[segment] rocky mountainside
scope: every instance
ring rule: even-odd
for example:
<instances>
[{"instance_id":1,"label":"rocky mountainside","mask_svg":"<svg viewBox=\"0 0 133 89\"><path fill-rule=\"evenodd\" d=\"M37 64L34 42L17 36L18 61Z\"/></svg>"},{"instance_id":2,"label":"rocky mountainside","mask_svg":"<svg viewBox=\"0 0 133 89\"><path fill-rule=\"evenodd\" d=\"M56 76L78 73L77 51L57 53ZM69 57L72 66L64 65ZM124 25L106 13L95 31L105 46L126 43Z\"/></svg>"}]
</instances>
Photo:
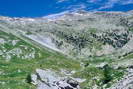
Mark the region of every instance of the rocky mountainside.
<instances>
[{"instance_id":1,"label":"rocky mountainside","mask_svg":"<svg viewBox=\"0 0 133 89\"><path fill-rule=\"evenodd\" d=\"M0 16L0 64L2 65L0 68L0 84L3 89L11 88L12 89L26 89L24 88L32 89L36 88L41 89L132 89L133 73L133 15L133 11L123 12L94 12L79 11L75 12L71 12L65 13L61 15L57 15L54 17L50 16L37 18L15 18ZM20 85L16 87L17 83ZM54 78L57 77L57 79ZM55 81L52 80L55 79Z\"/></svg>"}]
</instances>

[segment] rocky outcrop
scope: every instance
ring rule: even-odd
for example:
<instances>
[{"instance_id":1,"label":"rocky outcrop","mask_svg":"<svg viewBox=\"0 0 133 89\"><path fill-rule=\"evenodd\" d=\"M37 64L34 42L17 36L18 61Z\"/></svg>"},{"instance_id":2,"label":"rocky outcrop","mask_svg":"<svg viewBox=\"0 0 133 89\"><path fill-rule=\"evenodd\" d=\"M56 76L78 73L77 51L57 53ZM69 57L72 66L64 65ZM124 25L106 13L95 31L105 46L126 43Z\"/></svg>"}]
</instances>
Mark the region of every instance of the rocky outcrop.
<instances>
[{"instance_id":1,"label":"rocky outcrop","mask_svg":"<svg viewBox=\"0 0 133 89\"><path fill-rule=\"evenodd\" d=\"M101 36L99 36L95 34L93 34L93 37L97 39L98 41L102 41L105 45L106 43L110 45L111 45L115 48L122 48L127 42L128 44L128 40L129 41L131 36L130 35L128 31L124 30L122 32L122 29L120 30L117 29L111 32L103 32Z\"/></svg>"},{"instance_id":2,"label":"rocky outcrop","mask_svg":"<svg viewBox=\"0 0 133 89\"><path fill-rule=\"evenodd\" d=\"M58 75L54 72L50 70L48 70L36 69L36 74L32 74L31 77L31 83L37 86L37 89L80 89L78 81L75 80L71 78L66 77L62 77Z\"/></svg>"}]
</instances>

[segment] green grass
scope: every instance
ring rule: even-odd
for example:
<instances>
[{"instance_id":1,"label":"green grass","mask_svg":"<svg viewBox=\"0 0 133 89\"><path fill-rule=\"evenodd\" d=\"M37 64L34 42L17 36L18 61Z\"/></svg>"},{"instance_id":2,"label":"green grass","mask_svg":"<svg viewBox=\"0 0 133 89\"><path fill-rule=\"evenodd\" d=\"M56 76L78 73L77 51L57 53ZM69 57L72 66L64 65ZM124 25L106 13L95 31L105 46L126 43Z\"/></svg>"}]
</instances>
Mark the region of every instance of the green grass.
<instances>
[{"instance_id":1,"label":"green grass","mask_svg":"<svg viewBox=\"0 0 133 89\"><path fill-rule=\"evenodd\" d=\"M78 70L80 69L80 65L79 62L74 61L70 59L65 58L58 56L51 56L52 54L51 55L46 57L46 56L36 59L29 60L13 59L9 62L5 62L1 60L0 62L1 66L0 65L0 70L3 71L3 74L0 75L0 81L8 80L6 81L11 82L13 78L14 81L16 80L17 81L15 85L15 81L13 84L14 85L10 84L12 86L8 86L13 89L18 89L20 88L15 87L17 84L18 83L22 82L23 80L26 81L26 76L27 78L28 74L34 73L35 69L38 68L45 69L49 69L51 68L55 70L60 70L61 68L69 70ZM25 86L30 87L30 85L25 82L24 83L23 87L22 84L20 89L25 89L26 89ZM2 89L7 89L6 87L7 87L6 85L5 87L5 88ZM45 55L45 54L46 53L42 54ZM17 71L20 70L20 72ZM30 88L26 88L28 89Z\"/></svg>"},{"instance_id":2,"label":"green grass","mask_svg":"<svg viewBox=\"0 0 133 89\"><path fill-rule=\"evenodd\" d=\"M57 52L52 52L38 46L37 47L33 44L28 43L25 41L19 38L12 35L13 34L8 34L0 31L0 37L6 38L6 41L13 40L19 40L19 42L14 46L9 42L5 44L0 46L0 50L5 50L2 48L1 47L4 46L4 48L9 51L15 48L20 48L23 52L23 54L19 56L23 56L32 52L35 51L35 58L28 58L22 59L22 57L12 56L11 60L10 61L6 61L1 55L0 58L0 73L1 71L0 78L0 89L9 89L7 88L14 89L35 89L35 86L29 83L27 79L28 77L31 73L35 73L35 71L37 68L46 69L50 69L60 72L60 69L63 69L71 71L72 70L76 70L76 73L71 76L85 79L87 80L81 84L81 88L84 89L93 89L91 88L95 85L99 86L99 88L102 88L102 86L106 85L106 87L110 87L115 81L116 80L120 79L124 74L123 69L114 69L111 67L111 63L115 62L115 60L110 58L110 57L105 56L97 57L91 57L85 60L78 60L66 57L66 56L61 54ZM104 68L99 68L95 66L98 65L99 65L104 62L109 64L108 65L108 66ZM81 62L85 65L83 66L80 65ZM27 49L24 48L27 47Z\"/></svg>"},{"instance_id":3,"label":"green grass","mask_svg":"<svg viewBox=\"0 0 133 89\"><path fill-rule=\"evenodd\" d=\"M129 54L122 59L129 59L133 58L133 53L132 53L130 54Z\"/></svg>"},{"instance_id":4,"label":"green grass","mask_svg":"<svg viewBox=\"0 0 133 89\"><path fill-rule=\"evenodd\" d=\"M123 71L114 69L110 67L104 68L103 69L95 67L87 67L83 70L78 72L73 75L75 77L79 77L85 79L86 79L86 81L82 83L81 84L81 88L84 89L90 89L88 88L92 89L94 85L95 86L96 85L100 87L97 89L102 89L103 86L106 85L106 88L110 88L109 87L116 82L116 80L122 79L121 78L124 74L124 72Z\"/></svg>"},{"instance_id":5,"label":"green grass","mask_svg":"<svg viewBox=\"0 0 133 89\"><path fill-rule=\"evenodd\" d=\"M14 36L10 34L5 33L0 31L0 35L1 37L6 36L8 39L5 40L12 40L16 39L20 41L14 46L9 43L4 44L5 49L10 50L15 49L13 48L18 48L22 49L23 53L24 54L20 56L23 56L33 51L32 48L36 52L35 54L35 58L23 59L21 57L13 56L12 57L10 61L5 61L5 59L4 58L0 56L0 70L2 73L0 75L0 89L9 89L7 88L14 89L33 89L36 87L31 84L27 83L27 76L32 73L34 73L37 68L46 69L52 69L58 71L61 69L72 70L80 70L80 62L77 61L70 58L65 57L65 55L60 54L55 52L55 53L44 49L38 48L26 42L21 39ZM27 47L27 49L25 49L23 46ZM2 83L5 82L5 84ZM11 36L13 37L10 37Z\"/></svg>"},{"instance_id":6,"label":"green grass","mask_svg":"<svg viewBox=\"0 0 133 89\"><path fill-rule=\"evenodd\" d=\"M124 74L124 70L126 70L122 68L118 69L114 69L112 66L112 63L116 61L115 60L110 58L110 57L103 56L101 57L92 57L85 61L85 60L82 61L84 65L84 68L80 71L77 72L72 76L82 78L88 80L82 83L81 84L82 89L93 89L93 86L97 85L98 87L98 89L103 89L111 87L111 85L112 85L118 80L122 78ZM98 67L98 65L102 64L100 63L107 63L106 65L102 67ZM105 88L103 88L101 87L105 86Z\"/></svg>"}]
</instances>

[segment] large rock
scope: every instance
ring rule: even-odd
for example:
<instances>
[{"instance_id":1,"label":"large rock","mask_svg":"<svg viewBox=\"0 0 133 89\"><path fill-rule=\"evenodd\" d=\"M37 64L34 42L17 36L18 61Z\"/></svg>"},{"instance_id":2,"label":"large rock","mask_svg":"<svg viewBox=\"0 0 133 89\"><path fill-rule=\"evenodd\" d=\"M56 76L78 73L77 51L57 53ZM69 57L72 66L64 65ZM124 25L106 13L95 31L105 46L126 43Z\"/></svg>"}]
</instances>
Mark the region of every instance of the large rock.
<instances>
[{"instance_id":1,"label":"large rock","mask_svg":"<svg viewBox=\"0 0 133 89\"><path fill-rule=\"evenodd\" d=\"M79 84L77 81L71 78L65 77L61 77L54 72L50 70L48 70L36 69L36 74L32 74L31 77L32 82L31 83L37 86L37 89L80 89Z\"/></svg>"}]
</instances>

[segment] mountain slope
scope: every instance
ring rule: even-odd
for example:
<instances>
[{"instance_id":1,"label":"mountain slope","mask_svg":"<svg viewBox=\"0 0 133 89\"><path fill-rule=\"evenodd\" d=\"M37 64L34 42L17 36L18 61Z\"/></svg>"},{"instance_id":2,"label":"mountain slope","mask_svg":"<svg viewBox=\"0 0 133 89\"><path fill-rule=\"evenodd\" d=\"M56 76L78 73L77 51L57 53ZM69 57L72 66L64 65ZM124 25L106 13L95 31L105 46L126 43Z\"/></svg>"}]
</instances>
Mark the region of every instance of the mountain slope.
<instances>
[{"instance_id":1,"label":"mountain slope","mask_svg":"<svg viewBox=\"0 0 133 89\"><path fill-rule=\"evenodd\" d=\"M82 89L105 89L109 88L109 89L113 88L114 89L118 88L119 89L119 85L124 88L133 88L127 85L131 82L126 83L127 86L123 85L124 79L126 76L132 81L132 76L129 77L127 76L133 73L132 69L133 59L133 46L132 48L133 42L133 15L132 11L126 12L93 12L79 11L75 12L63 13L65 14L54 18L13 18L0 16L0 21L0 61L1 65L2 65L0 69L1 73L0 74L1 78L0 78L2 89L8 89L6 88L16 89L20 88L21 89L26 89L24 88L32 89L37 87L39 89L46 89L39 86L44 86L51 89L57 84L54 81L50 82L56 75L60 79L55 81L60 84L58 86L59 87L61 83L71 85L66 82L72 80L68 78L72 78L74 82L72 83L78 85ZM44 73L44 75L41 75L40 71ZM46 72L49 76L44 76ZM79 80L85 80L81 82Z\"/></svg>"},{"instance_id":2,"label":"mountain slope","mask_svg":"<svg viewBox=\"0 0 133 89\"><path fill-rule=\"evenodd\" d=\"M34 46L35 45L30 44L19 38L11 34L8 34L4 32L0 31L0 37L1 41L0 45L0 65L1 63L0 70L0 89L9 89L7 88L14 89L33 89L36 87L28 83L27 82L27 76L34 72L36 68L49 69L51 69L52 67L53 70L60 71L60 69L65 69L69 71L74 70L78 70L80 69L80 65L79 62L69 59L58 53L51 53L51 52L44 49L43 50Z\"/></svg>"}]
</instances>

